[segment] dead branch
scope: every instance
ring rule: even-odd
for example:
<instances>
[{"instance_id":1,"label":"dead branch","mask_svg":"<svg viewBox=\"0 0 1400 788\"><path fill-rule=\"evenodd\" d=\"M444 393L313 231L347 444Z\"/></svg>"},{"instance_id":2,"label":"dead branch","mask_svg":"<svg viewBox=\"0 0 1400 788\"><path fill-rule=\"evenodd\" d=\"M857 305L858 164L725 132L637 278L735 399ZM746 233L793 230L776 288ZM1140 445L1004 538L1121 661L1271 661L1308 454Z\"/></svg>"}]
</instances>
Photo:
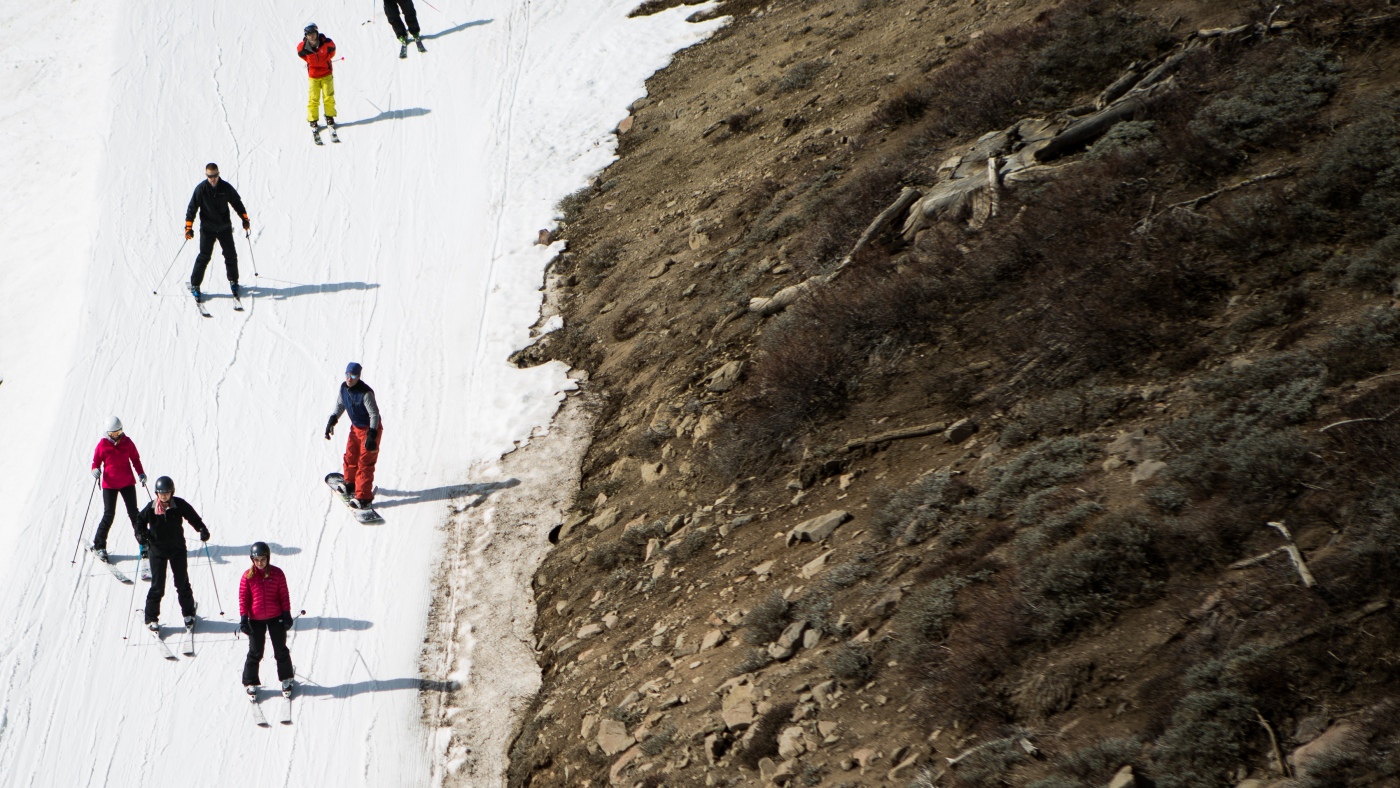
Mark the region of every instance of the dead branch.
<instances>
[{"instance_id":1,"label":"dead branch","mask_svg":"<svg viewBox=\"0 0 1400 788\"><path fill-rule=\"evenodd\" d=\"M1233 563L1227 567L1231 570L1238 570L1259 564L1279 553L1285 552L1285 547L1279 547L1267 552L1248 559L1244 559Z\"/></svg>"},{"instance_id":2,"label":"dead branch","mask_svg":"<svg viewBox=\"0 0 1400 788\"><path fill-rule=\"evenodd\" d=\"M936 422L913 427L899 429L850 441L837 450L841 453L847 453L863 447L885 442L925 436L943 431L948 426L943 422Z\"/></svg>"},{"instance_id":3,"label":"dead branch","mask_svg":"<svg viewBox=\"0 0 1400 788\"><path fill-rule=\"evenodd\" d=\"M1186 208L1190 210L1195 210L1203 203L1211 200L1223 194L1265 181L1290 176L1296 171L1294 167L1283 167L1270 172L1248 178L1239 182L1216 190L1192 199L1170 205L1166 210L1178 208Z\"/></svg>"},{"instance_id":4,"label":"dead branch","mask_svg":"<svg viewBox=\"0 0 1400 788\"><path fill-rule=\"evenodd\" d=\"M898 218L904 214L915 201L922 197L922 191L916 188L905 186L896 200L876 217L858 239L850 252L843 257L833 275L839 272L850 264L855 255L875 237L886 229Z\"/></svg>"},{"instance_id":5,"label":"dead branch","mask_svg":"<svg viewBox=\"0 0 1400 788\"><path fill-rule=\"evenodd\" d=\"M1256 717L1258 721L1264 728L1268 736L1271 747L1271 754L1280 772L1286 777L1292 777L1288 764L1283 758L1276 734L1273 728L1256 708Z\"/></svg>"},{"instance_id":6,"label":"dead branch","mask_svg":"<svg viewBox=\"0 0 1400 788\"><path fill-rule=\"evenodd\" d=\"M1283 522L1271 521L1266 524L1278 530L1288 542L1283 548L1288 554L1300 576L1306 588L1313 588L1316 584L1316 580L1307 566L1301 552L1294 542L1290 532Z\"/></svg>"},{"instance_id":7,"label":"dead branch","mask_svg":"<svg viewBox=\"0 0 1400 788\"><path fill-rule=\"evenodd\" d=\"M1387 420L1398 412L1400 412L1400 408L1397 408L1382 416L1352 419L1335 422L1317 430L1320 434L1335 427L1354 423L1377 422L1383 422Z\"/></svg>"}]
</instances>

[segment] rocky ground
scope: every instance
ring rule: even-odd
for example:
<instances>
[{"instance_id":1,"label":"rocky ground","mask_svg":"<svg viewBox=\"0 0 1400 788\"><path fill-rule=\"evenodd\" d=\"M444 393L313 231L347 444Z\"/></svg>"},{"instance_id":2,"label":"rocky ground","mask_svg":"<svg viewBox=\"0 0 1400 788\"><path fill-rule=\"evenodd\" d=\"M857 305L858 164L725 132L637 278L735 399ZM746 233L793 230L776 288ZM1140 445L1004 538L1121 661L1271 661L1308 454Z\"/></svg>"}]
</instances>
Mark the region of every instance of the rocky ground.
<instances>
[{"instance_id":1,"label":"rocky ground","mask_svg":"<svg viewBox=\"0 0 1400 788\"><path fill-rule=\"evenodd\" d=\"M1389 373L1399 346L1394 179L1400 140L1394 113L1400 15L1383 2L1207 3L730 0L716 9L733 21L713 39L679 54L619 127L620 160L560 206L568 249L549 271L563 327L516 356L519 365L557 358L588 372L592 437L534 582L533 639L544 682L514 729L509 785L1032 785L1036 786L1397 785L1395 648L1400 639L1389 594L1400 551L1390 494L1400 389ZM1107 119L1092 136L1067 138L1088 119Z\"/></svg>"}]
</instances>

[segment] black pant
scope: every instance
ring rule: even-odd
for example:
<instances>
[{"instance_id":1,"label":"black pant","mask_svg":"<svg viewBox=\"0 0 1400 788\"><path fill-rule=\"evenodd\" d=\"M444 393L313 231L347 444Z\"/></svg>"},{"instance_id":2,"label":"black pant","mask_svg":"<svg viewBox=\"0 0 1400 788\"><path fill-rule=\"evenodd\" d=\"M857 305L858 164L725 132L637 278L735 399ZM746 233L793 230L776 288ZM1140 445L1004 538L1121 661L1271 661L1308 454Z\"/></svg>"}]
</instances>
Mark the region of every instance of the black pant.
<instances>
[{"instance_id":1,"label":"black pant","mask_svg":"<svg viewBox=\"0 0 1400 788\"><path fill-rule=\"evenodd\" d=\"M121 488L103 488L103 515L98 524L93 543L94 549L106 549L107 536L114 519L116 500L119 492L124 502L128 516L134 528L136 524L138 514L136 493L134 484Z\"/></svg>"},{"instance_id":2,"label":"black pant","mask_svg":"<svg viewBox=\"0 0 1400 788\"><path fill-rule=\"evenodd\" d=\"M384 0L384 10L390 24L397 38L403 38L407 32L417 39L420 31L413 0ZM399 16L402 9L402 22Z\"/></svg>"},{"instance_id":3,"label":"black pant","mask_svg":"<svg viewBox=\"0 0 1400 788\"><path fill-rule=\"evenodd\" d=\"M218 241L223 254L227 278L230 283L236 283L239 277L237 262L237 255L234 243L233 231L231 227L225 230L217 231L201 226L199 238L199 250L191 277L191 284L197 288L202 284L206 269L212 257L214 242Z\"/></svg>"},{"instance_id":4,"label":"black pant","mask_svg":"<svg viewBox=\"0 0 1400 788\"><path fill-rule=\"evenodd\" d=\"M182 552L168 556L157 556L153 554L149 557L152 577L144 611L146 623L158 621L161 602L165 591L166 569L168 563L173 578L182 617L195 615L196 608L189 581L186 553Z\"/></svg>"},{"instance_id":5,"label":"black pant","mask_svg":"<svg viewBox=\"0 0 1400 788\"><path fill-rule=\"evenodd\" d=\"M259 664L263 656L265 643L264 632L270 635L279 681L283 681L293 678L294 673L289 650L286 643L286 631L278 618L263 620L250 619L249 648L242 675L242 684L247 685L260 685L259 674Z\"/></svg>"}]
</instances>

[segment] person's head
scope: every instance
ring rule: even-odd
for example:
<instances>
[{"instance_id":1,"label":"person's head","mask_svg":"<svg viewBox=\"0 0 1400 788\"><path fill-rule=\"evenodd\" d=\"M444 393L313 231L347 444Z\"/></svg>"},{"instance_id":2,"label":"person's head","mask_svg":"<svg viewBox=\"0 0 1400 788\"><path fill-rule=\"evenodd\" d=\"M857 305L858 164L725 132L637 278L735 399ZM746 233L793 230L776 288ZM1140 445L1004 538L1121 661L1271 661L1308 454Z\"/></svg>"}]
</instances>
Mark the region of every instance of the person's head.
<instances>
[{"instance_id":1,"label":"person's head","mask_svg":"<svg viewBox=\"0 0 1400 788\"><path fill-rule=\"evenodd\" d=\"M267 543L259 541L251 545L250 554L250 559L254 567L261 569L266 569L270 561L270 549Z\"/></svg>"},{"instance_id":2,"label":"person's head","mask_svg":"<svg viewBox=\"0 0 1400 788\"><path fill-rule=\"evenodd\" d=\"M104 431L108 437L114 441L119 439L123 433L123 426L121 421L117 416L112 416L104 423Z\"/></svg>"},{"instance_id":3,"label":"person's head","mask_svg":"<svg viewBox=\"0 0 1400 788\"><path fill-rule=\"evenodd\" d=\"M304 29L304 35L306 40L313 43L319 40L319 32L316 23L310 23Z\"/></svg>"},{"instance_id":4,"label":"person's head","mask_svg":"<svg viewBox=\"0 0 1400 788\"><path fill-rule=\"evenodd\" d=\"M362 366L357 362L352 362L347 365L345 372L346 384L350 386L356 385L361 378L362 370Z\"/></svg>"},{"instance_id":5,"label":"person's head","mask_svg":"<svg viewBox=\"0 0 1400 788\"><path fill-rule=\"evenodd\" d=\"M219 166L215 163L211 162L206 165L205 174L208 181L212 184L216 184L219 180Z\"/></svg>"},{"instance_id":6,"label":"person's head","mask_svg":"<svg viewBox=\"0 0 1400 788\"><path fill-rule=\"evenodd\" d=\"M173 496L175 489L173 481L169 476L162 476L156 479L154 486L155 495L164 503L168 503Z\"/></svg>"}]
</instances>

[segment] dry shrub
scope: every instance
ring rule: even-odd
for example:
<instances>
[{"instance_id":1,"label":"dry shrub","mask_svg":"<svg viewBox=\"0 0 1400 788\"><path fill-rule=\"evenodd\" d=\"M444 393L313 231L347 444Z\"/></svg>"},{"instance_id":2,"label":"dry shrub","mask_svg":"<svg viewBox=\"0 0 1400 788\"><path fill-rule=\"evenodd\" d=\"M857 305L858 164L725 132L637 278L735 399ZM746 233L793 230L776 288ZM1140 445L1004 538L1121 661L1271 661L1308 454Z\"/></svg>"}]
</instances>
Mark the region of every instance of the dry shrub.
<instances>
[{"instance_id":1,"label":"dry shrub","mask_svg":"<svg viewBox=\"0 0 1400 788\"><path fill-rule=\"evenodd\" d=\"M780 592L775 591L753 607L743 619L743 624L745 628L744 639L747 643L758 645L766 644L776 640L788 623L789 605Z\"/></svg>"}]
</instances>

